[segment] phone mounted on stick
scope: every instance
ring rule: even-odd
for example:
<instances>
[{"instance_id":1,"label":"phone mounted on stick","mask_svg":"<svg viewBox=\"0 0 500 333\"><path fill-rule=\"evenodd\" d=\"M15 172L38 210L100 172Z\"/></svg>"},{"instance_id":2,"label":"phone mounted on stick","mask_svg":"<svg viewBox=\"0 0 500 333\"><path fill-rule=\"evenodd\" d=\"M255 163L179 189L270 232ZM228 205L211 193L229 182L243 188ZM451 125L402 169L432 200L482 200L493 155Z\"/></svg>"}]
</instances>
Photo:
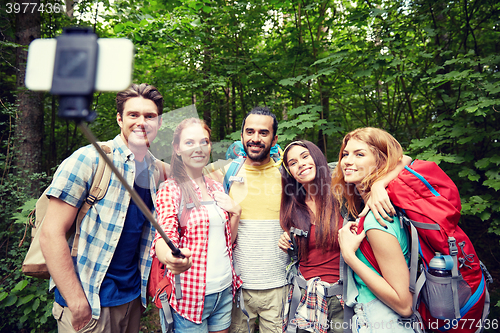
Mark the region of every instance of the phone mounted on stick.
<instances>
[{"instance_id":1,"label":"phone mounted on stick","mask_svg":"<svg viewBox=\"0 0 500 333\"><path fill-rule=\"evenodd\" d=\"M90 28L72 27L65 28L62 34L55 39L36 39L29 45L25 82L28 89L38 91L50 91L51 94L59 96L59 109L58 116L64 119L73 120L115 174L146 218L160 234L176 257L184 257L159 225L146 205L134 188L130 186L99 145L96 138L85 123L94 121L97 113L91 109L91 105L94 91L122 91L130 86L132 74L133 52L134 47L131 41L126 39L100 39Z\"/></svg>"}]
</instances>

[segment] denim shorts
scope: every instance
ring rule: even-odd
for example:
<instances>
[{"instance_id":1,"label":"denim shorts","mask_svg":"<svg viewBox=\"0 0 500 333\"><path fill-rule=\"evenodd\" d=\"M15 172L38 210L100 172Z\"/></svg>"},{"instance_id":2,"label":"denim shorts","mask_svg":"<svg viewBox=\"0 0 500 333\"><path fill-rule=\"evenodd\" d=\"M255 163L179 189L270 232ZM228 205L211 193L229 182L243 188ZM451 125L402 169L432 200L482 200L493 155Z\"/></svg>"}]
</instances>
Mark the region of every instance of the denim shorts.
<instances>
[{"instance_id":1,"label":"denim shorts","mask_svg":"<svg viewBox=\"0 0 500 333\"><path fill-rule=\"evenodd\" d=\"M378 299L377 298L367 303L357 303L354 308L355 314L352 319L352 330L356 333L377 333L381 332L388 333L413 333L414 330L411 323L401 323L397 320L402 317Z\"/></svg>"},{"instance_id":2,"label":"denim shorts","mask_svg":"<svg viewBox=\"0 0 500 333\"><path fill-rule=\"evenodd\" d=\"M203 313L202 314L202 324L197 324L183 317L175 311L173 311L174 332L179 333L194 333L216 331L220 331L228 328L231 323L232 298L232 287L230 286L221 292L208 295L205 296Z\"/></svg>"}]
</instances>

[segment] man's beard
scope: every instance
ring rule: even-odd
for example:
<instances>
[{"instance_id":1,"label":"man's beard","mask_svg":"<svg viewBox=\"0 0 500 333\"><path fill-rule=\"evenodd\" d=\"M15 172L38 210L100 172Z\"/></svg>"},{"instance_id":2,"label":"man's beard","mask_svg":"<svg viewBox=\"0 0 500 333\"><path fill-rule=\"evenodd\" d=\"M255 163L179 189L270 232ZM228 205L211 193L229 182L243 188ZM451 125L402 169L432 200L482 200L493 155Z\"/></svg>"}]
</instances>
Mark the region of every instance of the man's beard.
<instances>
[{"instance_id":1,"label":"man's beard","mask_svg":"<svg viewBox=\"0 0 500 333\"><path fill-rule=\"evenodd\" d=\"M253 144L265 148L258 154L251 154L246 146L250 143L248 141L247 143L243 145L244 150L246 154L249 159L255 162L261 162L265 160L266 158L270 156L270 152L271 148L270 146L266 147L265 144Z\"/></svg>"}]
</instances>

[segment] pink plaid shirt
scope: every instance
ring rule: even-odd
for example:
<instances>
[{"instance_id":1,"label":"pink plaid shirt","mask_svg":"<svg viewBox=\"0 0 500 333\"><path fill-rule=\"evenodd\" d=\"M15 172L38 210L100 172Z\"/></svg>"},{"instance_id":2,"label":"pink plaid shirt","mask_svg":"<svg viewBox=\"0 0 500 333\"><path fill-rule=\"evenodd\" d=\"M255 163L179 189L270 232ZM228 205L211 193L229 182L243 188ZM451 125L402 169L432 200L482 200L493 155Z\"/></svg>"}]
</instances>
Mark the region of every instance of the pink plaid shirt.
<instances>
[{"instance_id":1,"label":"pink plaid shirt","mask_svg":"<svg viewBox=\"0 0 500 333\"><path fill-rule=\"evenodd\" d=\"M180 189L175 179L169 179L159 186L156 202L156 208L158 216L158 223L175 245L181 248L189 248L192 254L192 266L185 272L181 274L181 280L182 300L175 299L175 288L174 275L168 270L167 275L172 285L173 289L170 301L172 308L185 318L196 323L201 323L202 312L204 307L204 302L206 278L209 226L209 216L207 208L202 205L199 209L195 208L190 209L186 230L179 242L178 224L178 214L181 197ZM230 258L233 280L233 296L242 283L241 279L236 275L232 262L232 252L229 216L224 212L226 220L226 244ZM213 191L224 192L221 184L209 178L205 178L209 195L213 198ZM155 244L161 237L157 231L151 250L151 256L155 256ZM193 185L201 202L202 196L199 186L193 181Z\"/></svg>"}]
</instances>

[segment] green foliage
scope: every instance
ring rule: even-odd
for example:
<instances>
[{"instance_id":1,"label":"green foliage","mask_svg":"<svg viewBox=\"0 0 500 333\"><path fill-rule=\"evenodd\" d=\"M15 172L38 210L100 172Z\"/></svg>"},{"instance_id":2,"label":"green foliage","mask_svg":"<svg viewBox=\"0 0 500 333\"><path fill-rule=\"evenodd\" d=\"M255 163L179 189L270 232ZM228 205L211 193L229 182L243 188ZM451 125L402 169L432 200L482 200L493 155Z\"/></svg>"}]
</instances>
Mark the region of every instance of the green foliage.
<instances>
[{"instance_id":1,"label":"green foliage","mask_svg":"<svg viewBox=\"0 0 500 333\"><path fill-rule=\"evenodd\" d=\"M213 142L222 142L213 147L218 159L232 141L240 139L240 128L244 115L255 105L268 105L279 119L279 141L281 145L300 138L311 140L323 149L330 162L337 159L341 138L348 132L360 126L380 127L393 134L412 157L434 161L456 182L462 197L462 219L460 224L473 241L479 256L489 267L496 281L500 280L500 270L496 269L500 254L500 175L499 171L500 99L500 33L498 29L500 2L492 0L454 2L422 0L412 2L390 1L268 1L254 0L232 1L213 0L199 1L102 1L105 11L95 11L93 0L77 2L78 15L71 19L62 15L42 16L42 35L54 38L64 25L81 24L93 26L101 37L124 37L132 40L136 48L133 79L137 83L145 82L156 85L165 97L165 113L195 104L197 114L211 126ZM9 103L0 117L0 128L3 139L0 164L3 174L0 191L4 211L0 212L2 243L10 261L3 266L15 271L21 263L11 258L13 239L20 237L20 227L11 218L28 199L18 192L20 178L11 178L15 173L6 133L13 130L10 124L18 112L12 105L15 99L15 68L15 48L13 28L1 28L6 40L0 40L0 48L4 62L0 62L0 99ZM63 159L86 142L72 123L56 119L57 101L47 94L44 101L45 118L44 169L47 174ZM114 94L95 94L94 103L100 117L90 126L102 141L117 135ZM169 139L161 137L155 154L169 160ZM498 281L492 287L492 304L497 304L500 297ZM168 136L175 123L166 116L163 124ZM11 289L24 279L19 278L8 283ZM0 13L6 22L14 22L13 17ZM495 308L490 318L498 318L500 309ZM31 283L15 293L23 293L31 287ZM12 292L2 283L3 292ZM16 303L26 295L17 296Z\"/></svg>"},{"instance_id":2,"label":"green foliage","mask_svg":"<svg viewBox=\"0 0 500 333\"><path fill-rule=\"evenodd\" d=\"M0 210L0 240L2 256L0 258L0 308L3 318L0 325L0 332L19 332L27 329L33 332L55 332L55 323L52 319L51 311L53 299L48 293L48 281L40 280L24 276L21 271L21 266L27 251L31 235L30 229L26 224L27 216L35 207L36 199L30 198L20 189L20 185L37 179L46 180L46 175L42 174L25 175L13 166L12 143L11 135L16 127L10 127L10 131L5 131L3 139L0 143L0 169L4 175L0 180L0 199L2 203L2 210ZM7 124L14 114L15 109L4 103L4 108L0 109L0 116L5 117ZM47 181L42 181L43 186L47 185Z\"/></svg>"},{"instance_id":3,"label":"green foliage","mask_svg":"<svg viewBox=\"0 0 500 333\"><path fill-rule=\"evenodd\" d=\"M287 113L289 118L280 122L278 129L278 134L280 141L284 143L292 141L299 137L302 139L308 139L314 141L314 138L308 138L307 134L317 132L319 127L327 123L326 119L320 119L320 114L323 107L316 105L305 105L291 110Z\"/></svg>"},{"instance_id":4,"label":"green foliage","mask_svg":"<svg viewBox=\"0 0 500 333\"><path fill-rule=\"evenodd\" d=\"M47 292L48 288L48 281L39 281L33 278L27 278L20 281L11 289L8 283L3 284L0 288L0 308L5 317L0 328L3 331L20 331L27 328L34 332L40 331L47 332L57 332L56 324L52 317L52 308L53 300L51 295ZM19 276L12 276L12 280L22 278Z\"/></svg>"},{"instance_id":5,"label":"green foliage","mask_svg":"<svg viewBox=\"0 0 500 333\"><path fill-rule=\"evenodd\" d=\"M0 310L4 316L0 327L0 331L20 331L25 328L32 331L55 332L55 323L52 319L51 313L53 298L48 292L48 281L24 276L21 271L21 266L28 248L31 234L29 228L26 224L27 216L35 208L36 199L29 199L20 192L11 191L13 186L21 180L17 177L12 176L0 186L0 195L4 198L3 202L6 206L16 207L1 213L0 239L2 240L2 256L0 260L0 274L2 278L0 284ZM3 196L6 192L20 194L17 196ZM27 181L40 177L44 175L35 175ZM19 241L24 238L23 242Z\"/></svg>"}]
</instances>

